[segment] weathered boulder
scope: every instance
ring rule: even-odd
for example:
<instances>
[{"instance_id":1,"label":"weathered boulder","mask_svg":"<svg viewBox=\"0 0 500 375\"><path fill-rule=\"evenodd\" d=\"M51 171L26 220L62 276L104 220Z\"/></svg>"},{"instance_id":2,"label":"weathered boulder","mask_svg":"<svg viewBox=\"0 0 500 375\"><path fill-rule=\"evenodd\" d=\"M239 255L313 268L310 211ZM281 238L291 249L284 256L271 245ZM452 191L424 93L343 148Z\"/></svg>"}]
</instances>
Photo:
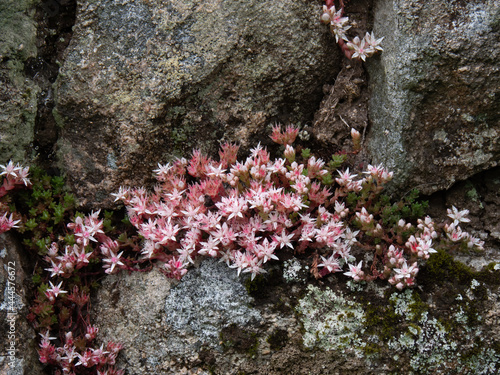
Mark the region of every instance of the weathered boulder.
<instances>
[{"instance_id":1,"label":"weathered boulder","mask_svg":"<svg viewBox=\"0 0 500 375\"><path fill-rule=\"evenodd\" d=\"M0 164L4 163L11 159L17 162L26 160L31 157L33 153L32 146L37 108L37 96L39 89L37 85L24 74L25 62L30 58L35 57L37 52L36 43L36 26L34 20L34 1L28 0L5 0L0 3Z\"/></svg>"},{"instance_id":2,"label":"weathered boulder","mask_svg":"<svg viewBox=\"0 0 500 375\"><path fill-rule=\"evenodd\" d=\"M0 336L2 340L0 344L0 375L15 375L30 374L37 375L43 373L43 367L38 360L36 333L26 319L28 311L30 294L29 289L29 276L26 272L28 262L15 238L9 233L2 233L0 237L0 266L2 270L0 274L0 325Z\"/></svg>"},{"instance_id":3,"label":"weathered boulder","mask_svg":"<svg viewBox=\"0 0 500 375\"><path fill-rule=\"evenodd\" d=\"M314 341L304 350L301 332L301 320L294 315L291 301L303 292L308 273L299 263L295 264L292 284L287 284L276 266L271 271L271 277L250 282L249 277L238 277L235 270L216 260L205 260L196 268L190 270L179 283L174 284L157 270L147 273L120 274L106 278L93 305L97 324L100 328L99 337L105 342L109 340L122 343L125 347L116 364L131 374L155 373L160 374L233 374L250 372L260 374L300 373L329 374L344 361L344 356L329 352L310 353L310 349L315 347ZM351 370L365 366L358 359L342 367ZM322 365L313 370L315 361L321 361Z\"/></svg>"},{"instance_id":4,"label":"weathered boulder","mask_svg":"<svg viewBox=\"0 0 500 375\"><path fill-rule=\"evenodd\" d=\"M56 83L56 119L63 128L59 144L61 163L83 204L95 205L110 202L109 194L122 185L144 184L156 163L190 153L193 147L200 147L209 152L215 152L220 139L237 141L245 147L250 137L267 134L265 127L274 121L310 121L321 99L323 82L333 78L337 70L338 53L328 29L319 23L320 4L308 1L285 1L256 0L243 3L228 0L198 1L103 1L82 1L79 5L74 33Z\"/></svg>"},{"instance_id":5,"label":"weathered boulder","mask_svg":"<svg viewBox=\"0 0 500 375\"><path fill-rule=\"evenodd\" d=\"M458 373L493 374L500 369L500 349L498 345L500 264L478 272L470 270L456 262L444 252L440 252L422 271L419 287L400 292L386 283L356 283L339 274L329 276L318 283L311 275L305 261L293 258L280 264L275 263L267 268L268 272L251 281L249 277L236 277L236 271L215 260L206 260L188 272L180 282L173 283L157 271L108 276L93 303L100 340L120 342L125 346L116 363L130 374L236 374L247 373L273 375L284 374L384 374L395 373L448 374Z\"/></svg>"},{"instance_id":6,"label":"weathered boulder","mask_svg":"<svg viewBox=\"0 0 500 375\"><path fill-rule=\"evenodd\" d=\"M234 271L215 261L203 263L200 268L190 273L176 286L172 286L172 281L156 270L146 273L121 274L116 276L107 277L99 293L95 306L96 324L101 327L100 334L108 340L122 343L127 349L121 364L131 374L139 374L149 372L174 371L176 360L181 359L201 364L201 352L211 350L222 351L220 332L233 326L244 327L250 324L260 324L262 320L259 312L249 306L252 301L239 281Z\"/></svg>"},{"instance_id":7,"label":"weathered boulder","mask_svg":"<svg viewBox=\"0 0 500 375\"><path fill-rule=\"evenodd\" d=\"M375 2L374 19L374 33L385 38L383 42L384 52L367 63L371 90L370 108L371 128L368 137L368 146L374 163L383 163L395 172L395 185L401 189L417 187L426 194L451 186L454 181L463 180L480 171L496 166L500 158L500 145L498 141L500 130L500 78L498 62L500 58L500 4L499 0L457 1L380 0Z\"/></svg>"}]
</instances>

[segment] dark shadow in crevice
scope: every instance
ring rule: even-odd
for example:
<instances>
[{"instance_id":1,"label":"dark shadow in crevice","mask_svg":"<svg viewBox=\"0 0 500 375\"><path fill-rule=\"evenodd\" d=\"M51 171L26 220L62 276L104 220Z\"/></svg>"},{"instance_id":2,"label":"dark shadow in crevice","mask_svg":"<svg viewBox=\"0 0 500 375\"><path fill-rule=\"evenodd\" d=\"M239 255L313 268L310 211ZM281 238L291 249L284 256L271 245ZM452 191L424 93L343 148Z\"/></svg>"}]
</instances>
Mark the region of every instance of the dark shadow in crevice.
<instances>
[{"instance_id":1,"label":"dark shadow in crevice","mask_svg":"<svg viewBox=\"0 0 500 375\"><path fill-rule=\"evenodd\" d=\"M52 167L55 161L55 145L59 136L59 129L52 113L55 104L52 85L56 81L63 54L71 39L73 33L72 29L76 20L77 0L43 0L36 9L35 18L37 25L37 56L26 61L24 66L26 76L33 80L40 88L40 92L38 96L37 111L35 123L33 148L35 152L37 163L46 169Z\"/></svg>"}]
</instances>

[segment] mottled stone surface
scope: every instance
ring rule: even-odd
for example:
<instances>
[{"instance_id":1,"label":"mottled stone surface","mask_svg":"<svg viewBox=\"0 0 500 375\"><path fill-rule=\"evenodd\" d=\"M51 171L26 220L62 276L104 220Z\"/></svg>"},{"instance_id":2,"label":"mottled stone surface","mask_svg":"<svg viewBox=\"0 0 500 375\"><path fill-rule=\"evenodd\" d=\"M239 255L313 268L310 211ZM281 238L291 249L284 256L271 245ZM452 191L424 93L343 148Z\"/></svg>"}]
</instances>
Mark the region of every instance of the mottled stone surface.
<instances>
[{"instance_id":1,"label":"mottled stone surface","mask_svg":"<svg viewBox=\"0 0 500 375\"><path fill-rule=\"evenodd\" d=\"M122 185L144 184L158 162L165 162L175 156L188 156L194 146L215 153L221 139L237 141L248 148L251 137L267 138L266 126L275 120L304 122L311 119L321 99L323 82L333 78L337 70L338 53L328 30L318 22L319 3L307 1L283 1L257 0L241 3L230 0L195 1L136 1L82 1L79 5L73 37L65 56L56 85L56 117L63 130L59 144L61 163L82 203L92 205L109 203L109 194Z\"/></svg>"},{"instance_id":2,"label":"mottled stone surface","mask_svg":"<svg viewBox=\"0 0 500 375\"><path fill-rule=\"evenodd\" d=\"M261 324L263 319L258 311L250 307L252 300L247 294L235 271L218 262L209 260L202 263L198 269L193 269L178 283L172 281L156 270L146 273L121 274L117 276L106 277L95 304L96 323L101 327L101 337L124 343L127 348L120 364L131 374L142 374L147 372L162 373L175 373L177 366L176 362L188 361L193 364L204 364L199 353L211 350L222 352L222 332L233 327L240 329Z\"/></svg>"},{"instance_id":3,"label":"mottled stone surface","mask_svg":"<svg viewBox=\"0 0 500 375\"><path fill-rule=\"evenodd\" d=\"M478 272L469 270L442 251L419 272L418 288L399 291L385 282L357 283L339 274L331 275L318 282L311 275L304 260L292 259L285 265L274 262L267 267L268 273L251 281L247 277L238 278L235 270L215 260L206 260L190 270L180 282L172 282L159 272L121 274L107 277L93 303L95 322L100 328L98 340L120 342L125 346L116 363L130 374L235 374L247 373L267 375L290 374L388 374L393 373L446 374L462 373L473 374L492 374L500 370L500 351L498 336L500 326L499 305L500 263ZM295 276L290 278L292 262Z\"/></svg>"},{"instance_id":4,"label":"mottled stone surface","mask_svg":"<svg viewBox=\"0 0 500 375\"><path fill-rule=\"evenodd\" d=\"M238 277L236 271L215 260L205 260L197 268L191 268L186 276L178 283L173 283L157 270L147 273L120 274L106 278L93 305L97 324L100 328L99 337L104 342L111 340L123 343L124 349L116 362L130 374L154 373L159 374L236 374L240 373L273 374L331 374L338 368L349 370L364 368L364 364L356 359L345 365L343 355L335 351L324 351L310 352L317 346L311 342L305 350L302 335L302 318L298 318L293 309L294 300L304 294L308 272L304 272L298 282L284 282L278 267L269 268L270 276L252 282L246 277ZM301 317L309 320L308 311L301 310ZM314 365L319 361L321 366Z\"/></svg>"},{"instance_id":5,"label":"mottled stone surface","mask_svg":"<svg viewBox=\"0 0 500 375\"><path fill-rule=\"evenodd\" d=\"M33 18L36 1L24 0L20 1L14 0L3 0L0 4L0 164L4 163L11 159L17 162L26 160L32 156L33 152L31 148L34 136L35 119L37 110L37 95L40 89L25 75L24 66L26 60L35 56L37 52L36 45L36 26Z\"/></svg>"},{"instance_id":6,"label":"mottled stone surface","mask_svg":"<svg viewBox=\"0 0 500 375\"><path fill-rule=\"evenodd\" d=\"M372 123L368 145L374 163L383 163L395 172L395 183L401 190L417 186L424 194L449 187L453 182L464 179L480 171L496 166L500 158L500 145L498 141L500 130L500 65L500 4L499 0L452 1L380 0L375 2L374 19L374 30L377 36L384 36L384 52L367 63L372 93L370 103L370 118Z\"/></svg>"},{"instance_id":7,"label":"mottled stone surface","mask_svg":"<svg viewBox=\"0 0 500 375\"><path fill-rule=\"evenodd\" d=\"M28 262L19 245L11 233L2 233L0 237L0 335L0 375L7 375L38 375L43 373L43 368L38 359L36 333L26 319L28 311L30 294L27 288L29 284L26 268Z\"/></svg>"}]
</instances>

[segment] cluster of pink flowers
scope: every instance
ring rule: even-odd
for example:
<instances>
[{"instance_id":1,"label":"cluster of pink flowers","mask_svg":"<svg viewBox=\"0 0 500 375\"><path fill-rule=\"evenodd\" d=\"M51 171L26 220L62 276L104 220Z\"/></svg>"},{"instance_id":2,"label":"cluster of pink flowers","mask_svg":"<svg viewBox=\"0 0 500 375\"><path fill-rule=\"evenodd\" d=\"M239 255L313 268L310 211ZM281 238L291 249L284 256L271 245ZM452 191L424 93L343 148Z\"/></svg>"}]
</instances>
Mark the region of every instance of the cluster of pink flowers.
<instances>
[{"instance_id":1,"label":"cluster of pink flowers","mask_svg":"<svg viewBox=\"0 0 500 375\"><path fill-rule=\"evenodd\" d=\"M49 287L45 292L45 296L51 305L55 305L58 298L64 298L82 309L89 303L89 295L75 286L70 293L63 289L64 280L73 275L74 271L88 266L91 259L98 258L102 260L107 273L113 273L117 271L116 266L124 266L120 259L121 253L117 256L118 244L103 233L103 220L98 219L100 212L96 211L84 217L78 216L67 226L74 236L76 242L72 245L65 245L62 250L55 241L48 248L44 260L52 266L44 270L50 271L50 278L64 278L56 285L49 280ZM76 347L73 332L67 332L64 338L64 345L60 346L53 345L50 341L57 339L49 336L49 332L41 334L42 338L39 351L40 362L57 366L62 369L64 374L75 374L79 366L86 368L96 368L97 374L108 375L123 375L125 371L114 368L117 356L122 347L119 343L108 342L106 349L90 347L97 336L98 328L88 324L86 332L77 338L80 344Z\"/></svg>"},{"instance_id":2,"label":"cluster of pink flowers","mask_svg":"<svg viewBox=\"0 0 500 375\"><path fill-rule=\"evenodd\" d=\"M450 224L446 224L444 228L445 232L449 239L453 242L466 242L469 249L475 247L479 249L483 249L484 242L477 238L462 230L462 228L457 224L461 223L466 223L471 221L466 217L469 213L468 209L460 211L453 205L452 208L447 210L448 217L449 217L454 221Z\"/></svg>"},{"instance_id":3,"label":"cluster of pink flowers","mask_svg":"<svg viewBox=\"0 0 500 375\"><path fill-rule=\"evenodd\" d=\"M90 260L94 257L98 257L103 258L104 265L107 273L114 273L116 265L124 265L119 259L121 254L117 254L118 248L118 243L105 235L103 229L103 221L99 219L99 211L90 214L84 217L78 216L73 221L66 226L71 230L75 237L75 245L66 245L62 251L59 247L58 243L53 242L48 249L44 260L52 266L45 269L51 272L51 277L57 276L61 276L65 278L70 277L75 269L79 269L88 265ZM101 244L98 251L91 249L90 243Z\"/></svg>"},{"instance_id":4,"label":"cluster of pink flowers","mask_svg":"<svg viewBox=\"0 0 500 375\"><path fill-rule=\"evenodd\" d=\"M437 252L433 247L435 241L445 242L450 241L453 243L464 243L470 248L475 247L479 250L483 249L484 242L468 233L463 231L456 225L456 221L467 222L471 221L465 217L468 213L468 210L459 211L453 206L453 211L448 208L448 216L454 220L454 223L444 225L444 233L440 234L436 225L428 215L425 219L418 219L414 234L410 236L403 247L396 247L392 244L387 253L388 261L385 265L385 273L389 275L393 269L396 274L387 280L399 289L409 286L415 285L415 277L419 270L417 261L421 259L424 260L428 259L430 255ZM397 225L403 230L408 231L414 229L412 225L401 220ZM409 266L403 254L407 254L411 260L411 266ZM454 234L460 230L460 236L454 237Z\"/></svg>"},{"instance_id":5,"label":"cluster of pink flowers","mask_svg":"<svg viewBox=\"0 0 500 375\"><path fill-rule=\"evenodd\" d=\"M240 272L251 273L252 277L265 271L263 265L271 259L278 259L275 250L286 248L302 251L309 247L337 247L344 258L348 257L350 240L345 242L345 230L338 214L330 214L323 205L329 202L330 192L321 185L320 178L327 173L322 160L310 157L307 164L300 164L294 161L295 151L290 145L297 135L297 129L289 126L284 132L276 125L270 138L287 146L285 158L271 161L269 153L259 145L254 149L244 163L236 161L237 146L225 143L220 150L221 161L216 162L195 151L190 161L183 159L175 161L172 165L160 166L156 171L160 184L151 195L142 188L134 189L121 188L115 196L127 206L130 219L144 239L142 254L149 259L158 259L165 262L165 268L172 277L180 278L197 255L219 258ZM186 181L186 173L199 180L188 185ZM343 213L345 207L338 210Z\"/></svg>"},{"instance_id":6,"label":"cluster of pink flowers","mask_svg":"<svg viewBox=\"0 0 500 375\"><path fill-rule=\"evenodd\" d=\"M125 370L119 370L114 368L117 356L122 347L121 345L113 342L108 342L105 350L102 344L99 348L94 348L90 347L91 343L95 339L98 329L97 327L88 325L87 332L83 338L86 342L86 347L84 351L79 352L72 332L67 332L64 337L64 345L60 346L56 346L50 342L57 337L50 337L49 331L40 334L42 339L39 345L39 358L42 363L56 365L62 369L63 373L68 375L75 374L75 368L79 366L87 368L95 367L97 375L123 375Z\"/></svg>"},{"instance_id":7,"label":"cluster of pink flowers","mask_svg":"<svg viewBox=\"0 0 500 375\"><path fill-rule=\"evenodd\" d=\"M363 38L360 39L357 35L351 42L347 37L346 32L351 26L348 23L350 18L346 17L343 17L343 8L337 10L332 0L327 0L327 4L323 6L323 12L320 18L322 23L329 24L332 32L335 36L337 42L346 56L351 59L360 59L366 62L366 58L371 56L383 50L380 45L383 39L383 38L376 39L374 35L375 34L367 32Z\"/></svg>"},{"instance_id":8,"label":"cluster of pink flowers","mask_svg":"<svg viewBox=\"0 0 500 375\"><path fill-rule=\"evenodd\" d=\"M278 251L290 250L297 254L308 252L314 256L313 267L316 278L342 271L347 266L350 270L343 273L357 281L379 278L386 279L399 289L414 285L418 269L418 261L427 259L436 251L433 244L440 236L436 225L429 217L419 219L416 226L401 219L396 228L382 228L379 212L361 204L348 208L345 200L349 194L357 194L369 201L380 194L384 185L393 178L393 174L380 165L369 165L362 174L351 173L348 168L342 171L336 171L335 183L330 186L323 184L323 178L331 172L322 160L313 156L307 158L300 164L296 159L296 149L292 146L299 129L289 126L283 130L276 124L271 135L274 141L285 146L284 157L272 160L268 151L259 144L243 162L237 161L238 146L226 143L221 146L218 162L195 150L190 160L178 159L171 164L159 165L155 172L158 184L151 193L144 188L121 188L113 196L125 204L130 221L144 240L140 249L142 260L156 260L163 263L165 272L169 277L181 279L198 256L217 258L239 273L250 273L252 279L258 274L266 272L264 266L269 260L278 260ZM57 276L68 277L73 271L87 265L94 256L102 259L106 273L115 273L122 269L132 269L125 260L118 243L104 234L98 211L85 217L78 217L67 226L75 234L76 244L66 245L62 253L56 243L51 244L46 257L52 277ZM467 242L468 246L482 247L482 242L460 229L458 222L467 222L466 211L458 211L455 207L448 215L455 221L444 227L444 239L454 242ZM363 261L357 262L351 251L354 245L374 251L373 266L363 270ZM46 291L50 301L60 293L61 283ZM378 245L358 244L360 234L367 240L378 238ZM402 233L411 233L403 239ZM92 249L92 242L99 246Z\"/></svg>"},{"instance_id":9,"label":"cluster of pink flowers","mask_svg":"<svg viewBox=\"0 0 500 375\"><path fill-rule=\"evenodd\" d=\"M349 169L332 171L323 160L313 156L296 159L296 149L292 146L299 129L290 126L283 129L276 124L271 135L272 140L285 147L284 157L272 160L268 151L259 144L243 162L237 160L238 146L228 143L222 144L218 162L195 150L190 159L178 159L171 164L159 165L155 172L158 183L152 192L142 188L121 188L113 196L125 204L130 221L142 238L142 246L135 248L142 258L139 262L156 260L163 264L164 274L180 280L197 257L217 258L239 273L249 273L252 279L265 271L265 263L279 259L279 254L286 250L313 258L311 272L317 278L333 273L342 273L356 281L369 281L377 278L384 279L399 289L414 286L420 263L437 251L433 248L438 241L465 244L470 247L482 248L483 242L463 231L458 224L467 222L468 210L460 211L454 207L447 213L452 222L439 227L429 217L418 219L416 225L401 220L392 228L383 228L379 207L365 203L376 201L386 183L393 178L393 174L380 165L368 165L363 173L351 173ZM45 258L51 278L56 278L45 291L46 303L54 306L61 298L83 308L89 301L89 295L75 286L72 292L64 290L64 283L75 271L89 265L90 259L99 258L106 273L113 274L122 269L133 270L129 253L125 259L120 243L105 235L99 210L86 216L78 216L66 226L74 236L75 242L62 248L55 242L48 247ZM99 374L124 374L114 368L116 356L122 347L114 342L96 349L90 347L97 334L97 327L88 325L87 331L77 338L86 342L80 351L75 345L72 332L68 332L59 348L51 343L48 331L43 335L39 350L41 362L57 365L67 374L78 372L77 367L96 367ZM352 194L360 199L358 203L347 203Z\"/></svg>"},{"instance_id":10,"label":"cluster of pink flowers","mask_svg":"<svg viewBox=\"0 0 500 375\"><path fill-rule=\"evenodd\" d=\"M301 253L307 248L328 248L333 250L336 263L350 260L350 247L355 241L355 235L341 220L349 209L337 202L334 214L326 209L332 202L332 193L321 184L321 177L328 173L323 160L310 157L305 165L295 162L295 149L291 146L299 130L288 126L283 132L280 126L275 126L271 138L278 143L286 145L285 158L271 160L267 150L258 145L243 163L236 161L237 146L229 144L222 145L218 162L201 155L200 151L195 151L191 160L179 159L172 164L162 165L155 171L160 184L152 194L142 189L121 188L114 196L126 205L131 222L144 239L142 254L145 258L164 261L166 270L171 277L180 278L186 273L186 268L199 255L221 259L239 273L250 273L252 278L264 271L264 264L272 259L277 259L276 250L289 248ZM187 178L197 177L198 181L187 184ZM340 267L330 267L331 272L340 270Z\"/></svg>"},{"instance_id":11,"label":"cluster of pink flowers","mask_svg":"<svg viewBox=\"0 0 500 375\"><path fill-rule=\"evenodd\" d=\"M15 164L11 161L5 165L0 165L2 172L0 172L0 176L3 176L2 186L0 186L0 197L5 196L9 191L22 186L26 187L30 185L29 174L29 167L23 167L19 164L13 165ZM11 213L8 217L8 213L6 210L1 217L0 215L0 233L3 233L13 228L19 228L18 224L21 220L15 220ZM3 205L0 203L0 211L4 211Z\"/></svg>"},{"instance_id":12,"label":"cluster of pink flowers","mask_svg":"<svg viewBox=\"0 0 500 375\"><path fill-rule=\"evenodd\" d=\"M77 215L73 221L66 226L74 236L76 242L72 245L65 245L62 250L56 242L51 243L44 260L52 266L44 270L50 271L50 278L64 278L56 285L49 281L49 288L44 292L50 304L56 304L58 298L65 298L82 309L89 303L89 295L75 286L71 292L62 289L64 280L72 276L76 270L89 266L90 260L96 258L101 259L106 273L116 273L119 267L124 266L120 259L122 253L118 253L119 246L117 242L108 237L103 230L103 220L99 219L100 210L83 217ZM91 348L93 340L97 337L98 328L88 324L86 333L78 337L80 345L77 349L72 332L68 332L65 337L63 346L57 347L49 342L54 338L50 338L48 332L42 335L39 352L40 362L54 365L62 369L64 374L75 374L79 366L86 368L96 368L97 374L106 375L123 375L125 371L114 368L117 355L122 348L121 344L109 342L105 348ZM80 344L85 341L84 347Z\"/></svg>"},{"instance_id":13,"label":"cluster of pink flowers","mask_svg":"<svg viewBox=\"0 0 500 375\"><path fill-rule=\"evenodd\" d=\"M272 160L267 150L259 145L251 150L251 154L243 163L236 160L238 147L227 143L222 145L219 154L221 160L215 161L195 150L190 160L179 159L171 164L160 165L155 172L159 183L151 193L142 188L122 188L113 196L125 204L130 220L144 240L141 252L143 259L163 261L167 275L180 280L197 256L217 258L239 273L250 273L252 278L265 271L264 266L268 261L278 259L277 252L288 249L300 254L306 251L315 251L319 256L316 264L318 277L341 271L346 264L350 270L344 274L357 281L384 278L400 289L414 284L414 279L418 271L417 259L425 260L435 251L432 247L433 241L438 236L431 218L419 219L417 227L400 221L397 231L413 233L405 244L400 244L388 237L375 212L368 212L366 207L358 207L351 213L343 200L351 193L369 192L375 196L381 192L384 184L392 179L393 173L380 166L369 165L361 175L349 173L349 169L337 172L336 184L330 187L322 183L323 177L330 172L322 159L310 157L302 163L297 163L295 150L291 145L298 133L297 128L274 126L271 137L274 141L285 146L284 157ZM363 262L352 263L357 259L350 253L360 231L372 237L383 239L385 244L372 247L384 267L369 273L362 270ZM115 261L116 269L124 267ZM352 224L361 230L350 229Z\"/></svg>"}]
</instances>

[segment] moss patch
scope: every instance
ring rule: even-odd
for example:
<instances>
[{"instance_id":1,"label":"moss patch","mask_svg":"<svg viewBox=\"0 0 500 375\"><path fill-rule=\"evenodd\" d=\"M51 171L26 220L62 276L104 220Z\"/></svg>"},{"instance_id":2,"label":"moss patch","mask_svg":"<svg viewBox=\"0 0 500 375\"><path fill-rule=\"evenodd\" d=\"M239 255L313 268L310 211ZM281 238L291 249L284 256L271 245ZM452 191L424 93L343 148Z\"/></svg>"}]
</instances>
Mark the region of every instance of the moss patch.
<instances>
[{"instance_id":1,"label":"moss patch","mask_svg":"<svg viewBox=\"0 0 500 375\"><path fill-rule=\"evenodd\" d=\"M489 285L500 286L500 274L499 270L495 270L495 263L489 265L480 271L475 271L466 265L458 261L454 260L453 256L442 250L438 250L438 253L432 255L427 262L419 274L419 282L427 287L440 286L451 283L455 285L470 285L473 279L480 281Z\"/></svg>"},{"instance_id":2,"label":"moss patch","mask_svg":"<svg viewBox=\"0 0 500 375\"><path fill-rule=\"evenodd\" d=\"M287 343L289 339L287 330L282 329L277 329L267 338L267 342L269 343L271 350L279 350L284 347Z\"/></svg>"},{"instance_id":3,"label":"moss patch","mask_svg":"<svg viewBox=\"0 0 500 375\"><path fill-rule=\"evenodd\" d=\"M245 353L250 356L253 356L257 354L258 342L256 333L250 332L241 328L237 324L232 324L222 329L220 335L221 342L224 350L230 350L232 349L239 353Z\"/></svg>"}]
</instances>

